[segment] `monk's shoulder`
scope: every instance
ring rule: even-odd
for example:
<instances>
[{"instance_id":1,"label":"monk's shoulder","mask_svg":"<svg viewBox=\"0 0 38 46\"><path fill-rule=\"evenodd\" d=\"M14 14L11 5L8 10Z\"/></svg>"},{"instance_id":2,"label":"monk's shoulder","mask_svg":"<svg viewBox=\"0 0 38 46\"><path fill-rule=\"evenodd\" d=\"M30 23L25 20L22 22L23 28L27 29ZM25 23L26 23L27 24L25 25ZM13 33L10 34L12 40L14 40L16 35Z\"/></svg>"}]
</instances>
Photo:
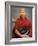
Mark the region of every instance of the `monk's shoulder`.
<instances>
[{"instance_id":1,"label":"monk's shoulder","mask_svg":"<svg viewBox=\"0 0 38 46\"><path fill-rule=\"evenodd\" d=\"M19 17L16 21L17 22L21 21L20 20Z\"/></svg>"},{"instance_id":2,"label":"monk's shoulder","mask_svg":"<svg viewBox=\"0 0 38 46\"><path fill-rule=\"evenodd\" d=\"M31 23L30 20L26 19L26 24L29 25Z\"/></svg>"}]
</instances>

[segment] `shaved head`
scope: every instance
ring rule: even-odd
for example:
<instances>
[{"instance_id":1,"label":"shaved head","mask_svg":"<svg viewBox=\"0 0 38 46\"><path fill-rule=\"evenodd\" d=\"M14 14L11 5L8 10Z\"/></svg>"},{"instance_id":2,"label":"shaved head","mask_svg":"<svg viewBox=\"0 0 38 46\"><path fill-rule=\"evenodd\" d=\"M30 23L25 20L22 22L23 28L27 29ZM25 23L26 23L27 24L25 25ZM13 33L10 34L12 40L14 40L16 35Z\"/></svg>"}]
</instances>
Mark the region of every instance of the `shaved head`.
<instances>
[{"instance_id":1,"label":"shaved head","mask_svg":"<svg viewBox=\"0 0 38 46\"><path fill-rule=\"evenodd\" d=\"M25 16L26 15L25 8L20 8L19 11L19 15L21 16Z\"/></svg>"}]
</instances>

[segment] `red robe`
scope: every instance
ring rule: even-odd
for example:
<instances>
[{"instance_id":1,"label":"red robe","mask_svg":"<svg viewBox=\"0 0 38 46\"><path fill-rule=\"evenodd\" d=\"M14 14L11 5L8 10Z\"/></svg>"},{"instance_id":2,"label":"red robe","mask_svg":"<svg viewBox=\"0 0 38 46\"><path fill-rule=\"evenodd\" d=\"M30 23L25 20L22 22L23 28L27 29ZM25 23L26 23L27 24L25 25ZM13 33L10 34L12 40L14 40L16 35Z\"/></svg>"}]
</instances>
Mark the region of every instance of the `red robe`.
<instances>
[{"instance_id":1,"label":"red robe","mask_svg":"<svg viewBox=\"0 0 38 46\"><path fill-rule=\"evenodd\" d=\"M27 35L30 37L32 37L32 26L29 20L26 19L28 18L20 19L22 18L18 19L17 18L15 26L13 30L13 31L15 38L22 38L20 36L15 33L15 29L17 29L22 25L26 26L29 30L29 33Z\"/></svg>"}]
</instances>

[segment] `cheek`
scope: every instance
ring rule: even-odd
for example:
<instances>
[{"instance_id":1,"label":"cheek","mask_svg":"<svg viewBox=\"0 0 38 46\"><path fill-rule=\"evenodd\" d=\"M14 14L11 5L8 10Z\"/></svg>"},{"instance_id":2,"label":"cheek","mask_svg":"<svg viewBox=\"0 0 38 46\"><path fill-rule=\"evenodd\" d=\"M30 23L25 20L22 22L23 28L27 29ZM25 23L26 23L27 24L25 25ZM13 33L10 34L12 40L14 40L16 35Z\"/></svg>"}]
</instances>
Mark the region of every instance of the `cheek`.
<instances>
[{"instance_id":1,"label":"cheek","mask_svg":"<svg viewBox=\"0 0 38 46\"><path fill-rule=\"evenodd\" d=\"M20 13L20 15L25 15L25 13Z\"/></svg>"}]
</instances>

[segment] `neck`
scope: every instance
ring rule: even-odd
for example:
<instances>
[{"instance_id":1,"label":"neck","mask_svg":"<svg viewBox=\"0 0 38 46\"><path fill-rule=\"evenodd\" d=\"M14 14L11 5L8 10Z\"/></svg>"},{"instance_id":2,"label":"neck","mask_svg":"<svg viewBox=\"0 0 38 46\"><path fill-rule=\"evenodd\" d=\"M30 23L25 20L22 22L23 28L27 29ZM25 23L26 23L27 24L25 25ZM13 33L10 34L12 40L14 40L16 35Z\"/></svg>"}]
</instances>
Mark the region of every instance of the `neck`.
<instances>
[{"instance_id":1,"label":"neck","mask_svg":"<svg viewBox=\"0 0 38 46\"><path fill-rule=\"evenodd\" d=\"M23 21L25 18L25 16L20 16L20 17Z\"/></svg>"}]
</instances>

